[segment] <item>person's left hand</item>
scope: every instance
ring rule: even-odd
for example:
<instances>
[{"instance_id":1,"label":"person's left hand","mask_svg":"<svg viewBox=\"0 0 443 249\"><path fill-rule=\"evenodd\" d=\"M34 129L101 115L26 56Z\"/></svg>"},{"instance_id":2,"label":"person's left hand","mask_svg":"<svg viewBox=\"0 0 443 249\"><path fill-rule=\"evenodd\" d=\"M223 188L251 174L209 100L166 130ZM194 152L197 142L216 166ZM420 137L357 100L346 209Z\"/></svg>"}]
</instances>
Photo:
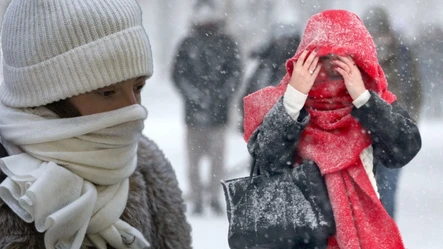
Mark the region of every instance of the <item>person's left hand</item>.
<instances>
[{"instance_id":1,"label":"person's left hand","mask_svg":"<svg viewBox=\"0 0 443 249\"><path fill-rule=\"evenodd\" d=\"M333 61L336 66L337 72L341 74L344 79L345 84L349 94L353 100L354 100L367 90L365 86L359 69L353 60L350 56L337 56L338 59L336 59Z\"/></svg>"}]
</instances>

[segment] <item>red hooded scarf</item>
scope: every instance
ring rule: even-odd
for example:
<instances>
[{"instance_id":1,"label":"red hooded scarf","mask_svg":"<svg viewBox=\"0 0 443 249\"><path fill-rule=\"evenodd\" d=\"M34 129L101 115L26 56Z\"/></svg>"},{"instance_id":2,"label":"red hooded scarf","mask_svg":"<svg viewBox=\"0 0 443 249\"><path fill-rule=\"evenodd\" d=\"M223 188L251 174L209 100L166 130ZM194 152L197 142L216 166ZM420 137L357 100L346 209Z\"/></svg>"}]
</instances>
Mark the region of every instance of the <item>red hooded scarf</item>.
<instances>
[{"instance_id":1,"label":"red hooded scarf","mask_svg":"<svg viewBox=\"0 0 443 249\"><path fill-rule=\"evenodd\" d=\"M400 249L404 247L398 228L383 207L370 182L360 158L361 152L371 144L371 136L351 114L353 106L352 100L347 91L343 81L327 82L315 83L309 94L305 106L311 117L310 121L302 133L297 149L297 156L304 159L313 160L319 167L325 179L336 223L337 232L329 241L328 249L372 249L376 248L391 249ZM245 128L245 140L248 141L253 132L262 122L265 116L284 93L290 80L293 69L293 62L297 60L304 50L311 51L318 48L318 56L334 54L352 57L360 70L367 89L372 90L388 103L392 103L396 99L395 95L387 90L387 82L383 71L378 62L374 42L358 16L353 13L342 10L329 10L315 15L310 18L305 29L302 41L294 57L286 62L287 74L277 87L268 87L249 95L244 98Z\"/></svg>"}]
</instances>

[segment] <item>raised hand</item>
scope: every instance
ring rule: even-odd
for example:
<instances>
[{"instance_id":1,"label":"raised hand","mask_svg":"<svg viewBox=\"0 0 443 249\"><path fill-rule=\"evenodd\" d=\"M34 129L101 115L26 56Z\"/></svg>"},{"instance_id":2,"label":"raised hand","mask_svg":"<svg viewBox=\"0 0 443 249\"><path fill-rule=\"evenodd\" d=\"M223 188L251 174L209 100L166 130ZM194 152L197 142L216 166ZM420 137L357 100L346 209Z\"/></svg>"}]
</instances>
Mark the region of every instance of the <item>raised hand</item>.
<instances>
[{"instance_id":1,"label":"raised hand","mask_svg":"<svg viewBox=\"0 0 443 249\"><path fill-rule=\"evenodd\" d=\"M294 67L292 75L289 84L297 90L305 94L308 94L312 87L317 76L320 71L321 67L321 63L319 63L319 57L317 57L317 51L312 51L308 56L308 52L309 51L305 50L296 62L293 62L293 67Z\"/></svg>"},{"instance_id":2,"label":"raised hand","mask_svg":"<svg viewBox=\"0 0 443 249\"><path fill-rule=\"evenodd\" d=\"M354 100L367 90L364 84L361 74L360 69L356 65L352 58L349 56L337 56L338 59L336 59L333 61L336 66L336 71L341 74L344 79L345 84L349 94L353 100Z\"/></svg>"}]
</instances>

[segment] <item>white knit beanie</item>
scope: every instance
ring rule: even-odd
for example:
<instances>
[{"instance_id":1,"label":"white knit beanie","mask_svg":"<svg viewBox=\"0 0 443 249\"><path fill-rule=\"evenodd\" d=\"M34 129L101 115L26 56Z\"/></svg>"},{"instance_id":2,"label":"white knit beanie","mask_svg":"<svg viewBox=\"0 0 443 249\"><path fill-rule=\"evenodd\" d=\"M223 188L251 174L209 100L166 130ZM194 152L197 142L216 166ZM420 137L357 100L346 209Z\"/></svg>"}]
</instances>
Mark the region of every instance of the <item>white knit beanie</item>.
<instances>
[{"instance_id":1,"label":"white knit beanie","mask_svg":"<svg viewBox=\"0 0 443 249\"><path fill-rule=\"evenodd\" d=\"M140 7L135 0L12 0L4 16L2 35L3 65L4 80L0 87L0 100L3 104L13 107L31 107L43 105L108 86L125 80L142 76L151 76L153 72L152 54L147 34L142 26L142 15Z\"/></svg>"}]
</instances>

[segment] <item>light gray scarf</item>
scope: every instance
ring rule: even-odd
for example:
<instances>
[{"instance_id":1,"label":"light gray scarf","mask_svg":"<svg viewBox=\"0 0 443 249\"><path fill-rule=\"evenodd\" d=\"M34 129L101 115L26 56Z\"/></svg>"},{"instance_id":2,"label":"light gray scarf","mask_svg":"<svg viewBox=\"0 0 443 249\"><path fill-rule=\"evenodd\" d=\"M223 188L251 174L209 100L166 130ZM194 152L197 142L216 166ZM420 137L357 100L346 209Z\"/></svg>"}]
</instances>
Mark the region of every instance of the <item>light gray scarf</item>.
<instances>
[{"instance_id":1,"label":"light gray scarf","mask_svg":"<svg viewBox=\"0 0 443 249\"><path fill-rule=\"evenodd\" d=\"M135 170L137 163L137 145L143 129L143 121L147 116L147 111L140 105L134 105L110 112L72 118L61 119L44 107L29 109L15 109L0 104L0 135L4 144L11 156L0 159L0 168L8 177L0 186L0 198L20 217L28 223L35 222L36 231L45 232L44 240L47 249L76 249L81 247L82 243L105 249L107 243L115 248L131 248L136 249L149 248L149 244L139 231L120 219L126 205L129 189L129 177Z\"/></svg>"}]
</instances>

